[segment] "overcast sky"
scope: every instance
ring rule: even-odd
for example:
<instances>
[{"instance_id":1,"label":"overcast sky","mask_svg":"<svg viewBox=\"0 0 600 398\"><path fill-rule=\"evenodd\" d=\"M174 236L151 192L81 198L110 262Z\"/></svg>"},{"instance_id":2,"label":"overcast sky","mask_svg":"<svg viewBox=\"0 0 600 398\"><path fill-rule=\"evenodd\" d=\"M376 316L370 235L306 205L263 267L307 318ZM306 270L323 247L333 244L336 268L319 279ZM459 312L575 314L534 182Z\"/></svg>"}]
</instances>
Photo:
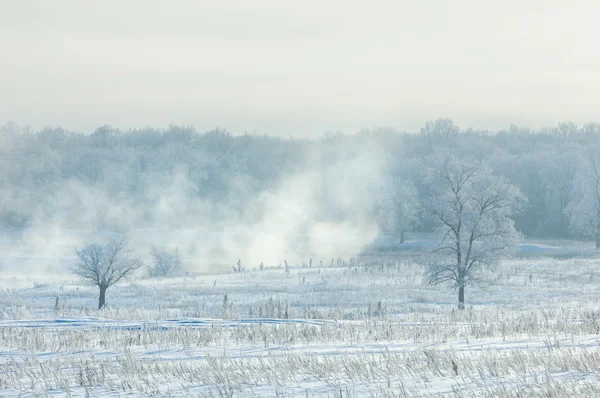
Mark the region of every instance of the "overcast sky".
<instances>
[{"instance_id":1,"label":"overcast sky","mask_svg":"<svg viewBox=\"0 0 600 398\"><path fill-rule=\"evenodd\" d=\"M505 0L501 1L464 0L444 1L306 1L262 0L234 1L106 1L57 1L0 0L0 123L9 120L34 127L59 126L78 131L91 131L103 123L125 128L149 125L194 124L200 131L220 126L236 133L250 131L287 136L317 136L326 131L356 131L364 127L391 126L411 131L419 129L427 120L450 116L459 126L495 129L518 123L535 127L571 120L577 123L600 122L600 2L592 1Z\"/></svg>"}]
</instances>

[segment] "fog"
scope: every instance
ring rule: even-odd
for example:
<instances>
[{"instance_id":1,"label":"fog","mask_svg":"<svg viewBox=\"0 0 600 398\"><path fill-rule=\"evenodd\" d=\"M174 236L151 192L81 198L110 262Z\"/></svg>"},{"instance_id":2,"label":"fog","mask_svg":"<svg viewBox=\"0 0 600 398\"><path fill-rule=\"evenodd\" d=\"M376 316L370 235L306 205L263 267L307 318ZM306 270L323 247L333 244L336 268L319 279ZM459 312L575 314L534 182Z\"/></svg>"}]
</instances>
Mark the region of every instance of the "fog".
<instances>
[{"instance_id":1,"label":"fog","mask_svg":"<svg viewBox=\"0 0 600 398\"><path fill-rule=\"evenodd\" d=\"M599 5L592 1L505 1L492 4L474 0L446 1L305 2L293 5L273 0L210 2L182 1L168 6L158 1L97 2L31 0L0 4L0 124L0 200L1 252L15 268L27 265L36 271L67 269L51 259L71 259L75 247L116 236L127 236L131 247L143 254L152 246L181 250L188 271L202 272L218 268L228 269L239 260L247 267L351 258L384 239L401 245L405 236L439 232L434 215L444 197L426 177L436 173L435 159L450 159L460 166L485 170L479 181L491 181L522 200L517 211L503 214L503 221L528 238L595 239L600 247L599 181L595 95L600 90Z\"/></svg>"},{"instance_id":2,"label":"fog","mask_svg":"<svg viewBox=\"0 0 600 398\"><path fill-rule=\"evenodd\" d=\"M597 105L600 88L600 2L593 0L375 0L369 1L165 0L0 0L0 396L113 396L121 392L134 396L328 396L600 396L598 347L600 255L600 124Z\"/></svg>"},{"instance_id":3,"label":"fog","mask_svg":"<svg viewBox=\"0 0 600 398\"><path fill-rule=\"evenodd\" d=\"M190 128L173 126L167 130L121 131L104 126L88 136L57 129L31 133L10 123L3 128L3 158L1 218L5 255L35 255L28 266L35 272L66 269L51 259L58 257L72 257L76 247L120 236L126 236L131 246L146 256L150 247L177 248L183 253L188 271L206 272L221 266L229 270L238 259L247 267L278 266L287 261L294 264L307 263L313 258L323 261L356 254L378 236L378 226L374 214L381 178L389 166L388 155L378 143L362 140L337 143L346 138L340 136L328 143L316 141L294 141L258 136L234 137L222 130L200 134Z\"/></svg>"},{"instance_id":4,"label":"fog","mask_svg":"<svg viewBox=\"0 0 600 398\"><path fill-rule=\"evenodd\" d=\"M369 128L353 134L324 134L321 138L308 140L254 135L235 136L224 130L201 132L188 126L123 130L108 126L99 127L91 134L73 133L63 129L45 129L38 131L11 123L1 127L0 220L4 263L33 272L69 270L64 263L71 261L76 247L124 235L140 256L147 256L151 247L181 250L187 272L229 270L239 259L247 269L286 264L325 263L354 257L383 239L399 248L406 233L408 239L435 231L435 217L444 206L442 192L430 183L430 176L442 170L438 159L450 159L453 164L467 164L480 170L484 181L493 181L522 205L506 221L526 238L597 239L600 233L597 193L600 158L600 127L596 124L576 125L571 122L536 130L514 126L493 132L460 127L447 118L428 122L417 132L402 132L387 128Z\"/></svg>"}]
</instances>

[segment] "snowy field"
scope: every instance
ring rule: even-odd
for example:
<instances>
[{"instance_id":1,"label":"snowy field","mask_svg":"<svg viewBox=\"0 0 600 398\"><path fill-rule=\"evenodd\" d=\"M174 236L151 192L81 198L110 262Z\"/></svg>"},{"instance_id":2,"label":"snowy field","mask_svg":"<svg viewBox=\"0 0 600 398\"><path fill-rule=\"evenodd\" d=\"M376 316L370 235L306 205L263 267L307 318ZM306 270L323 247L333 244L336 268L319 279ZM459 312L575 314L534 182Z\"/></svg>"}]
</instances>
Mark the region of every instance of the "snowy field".
<instances>
[{"instance_id":1,"label":"snowy field","mask_svg":"<svg viewBox=\"0 0 600 398\"><path fill-rule=\"evenodd\" d=\"M73 259L68 254L47 253L38 257L3 249L0 288L0 396L192 396L343 397L364 396L541 397L600 396L600 261L588 243L528 242L520 248L518 256L486 274L490 283L466 290L467 310L456 311L456 292L449 286L427 286L417 253L425 243L411 240L398 250L339 260L317 262L310 268L302 264L236 273L193 273L178 278L148 279L138 276L108 289L106 310L96 311L98 290L57 269ZM27 276L33 263L53 263L46 273Z\"/></svg>"}]
</instances>

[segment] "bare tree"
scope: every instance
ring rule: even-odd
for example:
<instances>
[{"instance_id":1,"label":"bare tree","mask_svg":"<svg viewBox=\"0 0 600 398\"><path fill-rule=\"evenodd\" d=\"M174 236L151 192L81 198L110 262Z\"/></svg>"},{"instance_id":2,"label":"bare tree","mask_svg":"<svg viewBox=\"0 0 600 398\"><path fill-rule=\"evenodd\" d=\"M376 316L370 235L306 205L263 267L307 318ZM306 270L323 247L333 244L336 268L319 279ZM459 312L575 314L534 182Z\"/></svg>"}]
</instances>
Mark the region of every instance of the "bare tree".
<instances>
[{"instance_id":1,"label":"bare tree","mask_svg":"<svg viewBox=\"0 0 600 398\"><path fill-rule=\"evenodd\" d=\"M566 141L571 137L577 134L579 130L577 125L570 121L566 122L560 122L556 127L552 129L553 133L560 137L562 140Z\"/></svg>"},{"instance_id":2,"label":"bare tree","mask_svg":"<svg viewBox=\"0 0 600 398\"><path fill-rule=\"evenodd\" d=\"M433 167L429 169L426 180L428 191L427 205L436 227L438 238L435 249L431 253L428 281L431 285L451 281L458 290L458 309L465 309L465 286L482 281L479 271L484 267L493 265L507 254L512 244L517 243L520 237L514 227L514 223L510 216L518 209L525 199L518 188L491 174L487 167L458 160L451 156L439 154Z\"/></svg>"},{"instance_id":3,"label":"bare tree","mask_svg":"<svg viewBox=\"0 0 600 398\"><path fill-rule=\"evenodd\" d=\"M150 276L166 277L175 275L181 270L182 262L179 254L179 250L176 248L170 251L153 248L150 254L152 263L152 267L150 270Z\"/></svg>"},{"instance_id":4,"label":"bare tree","mask_svg":"<svg viewBox=\"0 0 600 398\"><path fill-rule=\"evenodd\" d=\"M420 132L420 136L425 140L430 150L434 150L440 148L447 148L455 144L460 131L459 127L455 125L451 119L439 119L427 122Z\"/></svg>"},{"instance_id":5,"label":"bare tree","mask_svg":"<svg viewBox=\"0 0 600 398\"><path fill-rule=\"evenodd\" d=\"M416 226L420 218L421 207L419 201L417 189L412 181L404 181L398 178L392 177L385 178L379 194L377 214L381 226L384 231L400 238L400 243L404 243L405 232L410 231Z\"/></svg>"},{"instance_id":6,"label":"bare tree","mask_svg":"<svg viewBox=\"0 0 600 398\"><path fill-rule=\"evenodd\" d=\"M142 266L142 260L130 257L130 251L126 249L126 244L125 239L114 239L102 244L91 244L81 249L76 251L78 262L72 270L73 273L83 278L84 280L93 284L99 288L99 302L98 309L104 308L106 301L106 290L111 286L118 282L129 274Z\"/></svg>"},{"instance_id":7,"label":"bare tree","mask_svg":"<svg viewBox=\"0 0 600 398\"><path fill-rule=\"evenodd\" d=\"M600 139L594 137L581 148L579 159L579 168L575 179L573 195L576 199L572 201L566 209L565 213L570 217L570 228L574 231L589 237L595 237L595 248L600 250Z\"/></svg>"},{"instance_id":8,"label":"bare tree","mask_svg":"<svg viewBox=\"0 0 600 398\"><path fill-rule=\"evenodd\" d=\"M573 183L577 174L577 160L579 154L576 147L571 143L565 143L554 151L546 154L546 164L543 169L541 175L545 190L546 201L546 205L551 212L548 217L549 227L558 237L565 237L569 226L567 214L567 209L574 196Z\"/></svg>"}]
</instances>

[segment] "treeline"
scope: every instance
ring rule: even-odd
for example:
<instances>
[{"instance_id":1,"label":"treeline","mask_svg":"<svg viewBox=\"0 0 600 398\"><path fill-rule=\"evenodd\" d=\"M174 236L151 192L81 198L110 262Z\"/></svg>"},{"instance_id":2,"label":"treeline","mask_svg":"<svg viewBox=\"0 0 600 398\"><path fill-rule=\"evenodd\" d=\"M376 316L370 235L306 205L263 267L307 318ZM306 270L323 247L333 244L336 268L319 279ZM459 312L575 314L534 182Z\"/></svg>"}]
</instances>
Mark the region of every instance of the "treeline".
<instances>
[{"instance_id":1,"label":"treeline","mask_svg":"<svg viewBox=\"0 0 600 398\"><path fill-rule=\"evenodd\" d=\"M62 226L76 228L111 228L135 211L134 226L142 228L158 225L188 227L199 219L189 214L202 213L204 218L216 223L234 213L248 223L248 198L277 186L290 175L312 168L324 168L377 147L388 159L382 171L387 182L373 192L372 212L380 221L383 230L394 234L413 229L427 230L431 228L428 215L419 212L425 159L442 150L459 159L480 162L521 190L528 201L515 217L516 228L528 237L567 238L593 237L600 232L600 124L588 124L583 126L567 123L537 130L514 126L494 132L460 128L447 118L429 122L417 133L408 133L386 128L373 128L349 135L329 133L316 140L284 138L252 134L234 136L222 129L199 133L192 127L172 125L165 129L145 128L124 131L104 125L90 134L76 133L57 128L34 131L10 123L0 127L0 226L12 228L20 228L48 222L59 222ZM398 222L389 222L390 212L381 217L386 195L398 198ZM326 192L328 184L320 185L327 210L335 213L335 192ZM169 207L169 219L160 219L157 213ZM177 214L178 203L183 197L187 202ZM165 191L174 194L165 200ZM390 193L389 187L398 184Z\"/></svg>"}]
</instances>

